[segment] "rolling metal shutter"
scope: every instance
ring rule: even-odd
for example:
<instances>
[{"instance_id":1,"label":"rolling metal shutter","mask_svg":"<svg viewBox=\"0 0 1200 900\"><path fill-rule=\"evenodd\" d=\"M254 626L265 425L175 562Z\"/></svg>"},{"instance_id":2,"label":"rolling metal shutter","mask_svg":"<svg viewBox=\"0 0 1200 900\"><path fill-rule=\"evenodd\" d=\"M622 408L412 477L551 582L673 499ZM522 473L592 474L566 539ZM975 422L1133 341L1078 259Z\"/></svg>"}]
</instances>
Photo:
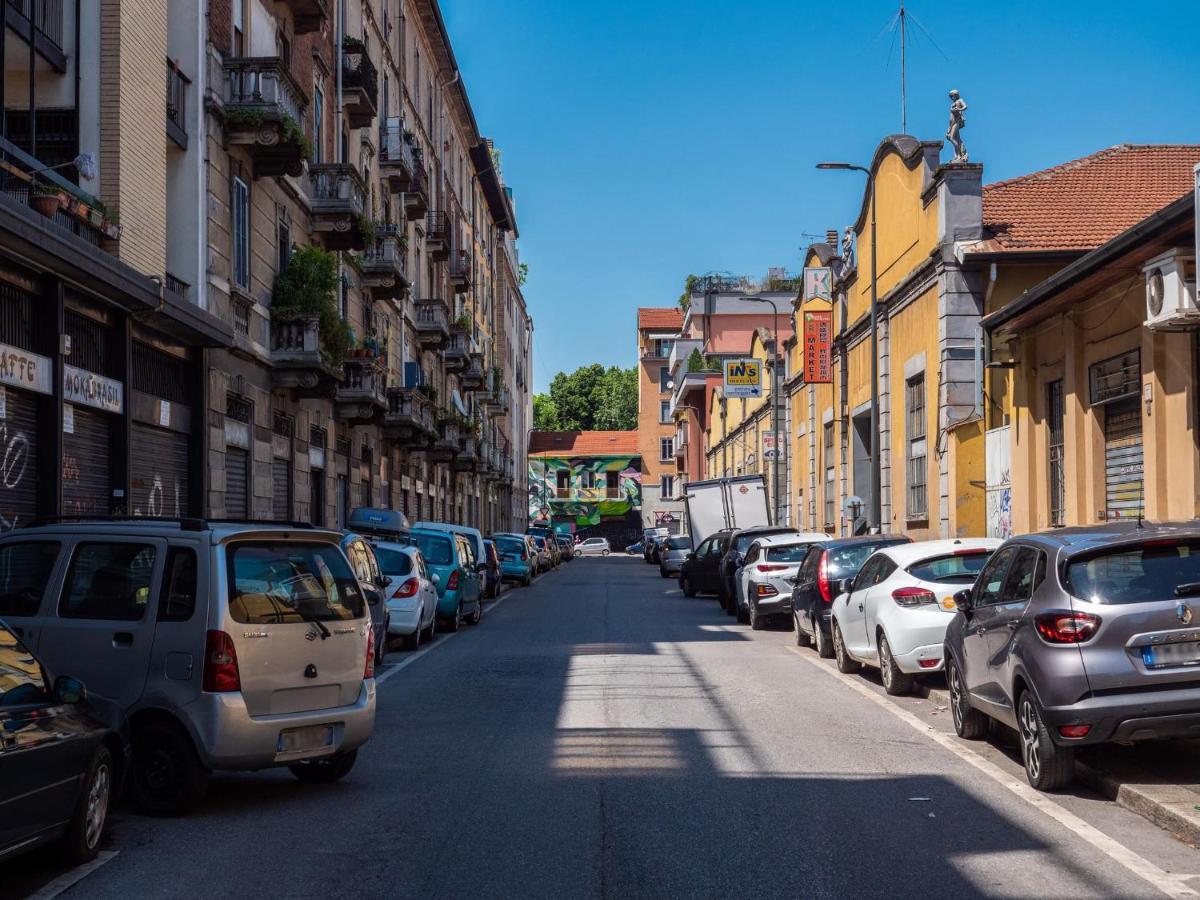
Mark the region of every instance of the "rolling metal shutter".
<instances>
[{"instance_id":1,"label":"rolling metal shutter","mask_svg":"<svg viewBox=\"0 0 1200 900\"><path fill-rule=\"evenodd\" d=\"M110 465L110 416L104 412L73 404L71 413L72 429L68 434L64 425L62 473L63 515L110 515L111 486L109 481Z\"/></svg>"},{"instance_id":2,"label":"rolling metal shutter","mask_svg":"<svg viewBox=\"0 0 1200 900\"><path fill-rule=\"evenodd\" d=\"M1144 506L1142 424L1140 407L1137 398L1107 403L1104 413L1106 512L1108 518L1136 518Z\"/></svg>"},{"instance_id":3,"label":"rolling metal shutter","mask_svg":"<svg viewBox=\"0 0 1200 900\"><path fill-rule=\"evenodd\" d=\"M188 515L189 481L188 435L135 423L132 430L131 465L131 508L134 515L156 517L182 517Z\"/></svg>"},{"instance_id":4,"label":"rolling metal shutter","mask_svg":"<svg viewBox=\"0 0 1200 900\"><path fill-rule=\"evenodd\" d=\"M325 473L323 469L313 468L310 474L310 523L323 528L325 519L324 496Z\"/></svg>"},{"instance_id":5,"label":"rolling metal shutter","mask_svg":"<svg viewBox=\"0 0 1200 900\"><path fill-rule=\"evenodd\" d=\"M225 503L226 517L233 519L248 519L248 502L249 458L248 451L238 447L228 446L226 450L225 459L226 482Z\"/></svg>"},{"instance_id":6,"label":"rolling metal shutter","mask_svg":"<svg viewBox=\"0 0 1200 900\"><path fill-rule=\"evenodd\" d=\"M288 460L275 458L272 463L273 507L273 518L278 521L289 521L293 520L292 507L292 490L291 467Z\"/></svg>"},{"instance_id":7,"label":"rolling metal shutter","mask_svg":"<svg viewBox=\"0 0 1200 900\"><path fill-rule=\"evenodd\" d=\"M4 418L0 420L0 532L16 527L32 519L36 513L37 483L37 433L36 424L37 402L35 396L26 392L5 388Z\"/></svg>"}]
</instances>

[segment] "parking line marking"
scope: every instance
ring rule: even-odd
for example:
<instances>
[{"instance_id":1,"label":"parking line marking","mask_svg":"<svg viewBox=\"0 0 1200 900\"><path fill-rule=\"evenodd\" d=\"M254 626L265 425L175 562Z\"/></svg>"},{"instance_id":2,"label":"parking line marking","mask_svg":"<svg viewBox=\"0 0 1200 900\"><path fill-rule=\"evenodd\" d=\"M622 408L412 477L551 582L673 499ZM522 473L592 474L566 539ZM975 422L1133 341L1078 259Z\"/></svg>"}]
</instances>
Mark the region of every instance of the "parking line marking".
<instances>
[{"instance_id":1,"label":"parking line marking","mask_svg":"<svg viewBox=\"0 0 1200 900\"><path fill-rule=\"evenodd\" d=\"M939 731L913 714L879 695L858 680L842 678L827 666L794 647L786 648L804 661L860 694L979 770L1032 806L1084 840L1135 875L1143 879L1166 896L1183 898L1200 896L1183 882L1197 876L1169 873L1132 851L1024 782L1012 776L962 743L960 738Z\"/></svg>"},{"instance_id":2,"label":"parking line marking","mask_svg":"<svg viewBox=\"0 0 1200 900\"><path fill-rule=\"evenodd\" d=\"M100 851L94 860L72 869L49 882L36 892L30 895L26 900L49 900L58 896L79 882L84 878L117 857L121 851Z\"/></svg>"}]
</instances>

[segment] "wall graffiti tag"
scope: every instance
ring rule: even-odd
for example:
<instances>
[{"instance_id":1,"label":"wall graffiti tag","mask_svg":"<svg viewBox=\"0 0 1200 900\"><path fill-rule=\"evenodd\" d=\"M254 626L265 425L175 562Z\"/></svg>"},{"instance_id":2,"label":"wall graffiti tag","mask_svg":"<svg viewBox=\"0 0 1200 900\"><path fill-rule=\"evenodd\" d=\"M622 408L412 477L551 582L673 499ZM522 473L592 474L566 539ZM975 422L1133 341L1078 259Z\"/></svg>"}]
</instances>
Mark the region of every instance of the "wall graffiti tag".
<instances>
[{"instance_id":1,"label":"wall graffiti tag","mask_svg":"<svg viewBox=\"0 0 1200 900\"><path fill-rule=\"evenodd\" d=\"M30 464L32 456L30 442L26 434L10 426L7 421L0 421L0 448L3 452L0 462L0 483L5 493L0 503L0 532L15 528L19 523L20 515L9 502L13 492L21 487L26 477L33 477Z\"/></svg>"}]
</instances>

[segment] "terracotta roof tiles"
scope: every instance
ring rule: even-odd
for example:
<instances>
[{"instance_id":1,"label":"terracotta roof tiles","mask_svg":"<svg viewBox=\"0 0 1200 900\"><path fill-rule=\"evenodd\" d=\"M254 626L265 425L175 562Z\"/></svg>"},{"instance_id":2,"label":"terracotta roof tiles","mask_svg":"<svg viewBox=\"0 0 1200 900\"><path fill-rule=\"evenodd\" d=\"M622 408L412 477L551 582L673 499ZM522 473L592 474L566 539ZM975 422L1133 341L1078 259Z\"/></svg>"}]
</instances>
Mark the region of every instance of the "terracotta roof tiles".
<instances>
[{"instance_id":1,"label":"terracotta roof tiles","mask_svg":"<svg viewBox=\"0 0 1200 900\"><path fill-rule=\"evenodd\" d=\"M638 330L650 329L677 332L682 328L683 316L682 310L677 307L670 307L666 308L638 308Z\"/></svg>"},{"instance_id":2,"label":"terracotta roof tiles","mask_svg":"<svg viewBox=\"0 0 1200 900\"><path fill-rule=\"evenodd\" d=\"M639 456L638 431L535 431L530 434L529 451L530 455L539 454L573 456Z\"/></svg>"}]
</instances>

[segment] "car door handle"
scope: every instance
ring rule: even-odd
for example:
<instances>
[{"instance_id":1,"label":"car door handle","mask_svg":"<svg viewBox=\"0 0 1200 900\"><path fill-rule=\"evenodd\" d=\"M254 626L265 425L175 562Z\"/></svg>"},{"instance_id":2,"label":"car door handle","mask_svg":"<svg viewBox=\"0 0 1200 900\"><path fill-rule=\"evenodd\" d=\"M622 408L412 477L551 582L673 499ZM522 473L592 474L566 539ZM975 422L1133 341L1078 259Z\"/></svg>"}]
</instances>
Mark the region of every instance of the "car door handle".
<instances>
[{"instance_id":1,"label":"car door handle","mask_svg":"<svg viewBox=\"0 0 1200 900\"><path fill-rule=\"evenodd\" d=\"M115 632L112 637L112 642L114 647L122 646L125 647L131 647L134 641L132 632Z\"/></svg>"},{"instance_id":2,"label":"car door handle","mask_svg":"<svg viewBox=\"0 0 1200 900\"><path fill-rule=\"evenodd\" d=\"M1020 623L1017 621L1012 621L1006 624L1007 629L1011 632L1015 632L1020 627Z\"/></svg>"},{"instance_id":3,"label":"car door handle","mask_svg":"<svg viewBox=\"0 0 1200 900\"><path fill-rule=\"evenodd\" d=\"M860 612L864 611L864 605L861 603L858 604L858 609Z\"/></svg>"}]
</instances>

